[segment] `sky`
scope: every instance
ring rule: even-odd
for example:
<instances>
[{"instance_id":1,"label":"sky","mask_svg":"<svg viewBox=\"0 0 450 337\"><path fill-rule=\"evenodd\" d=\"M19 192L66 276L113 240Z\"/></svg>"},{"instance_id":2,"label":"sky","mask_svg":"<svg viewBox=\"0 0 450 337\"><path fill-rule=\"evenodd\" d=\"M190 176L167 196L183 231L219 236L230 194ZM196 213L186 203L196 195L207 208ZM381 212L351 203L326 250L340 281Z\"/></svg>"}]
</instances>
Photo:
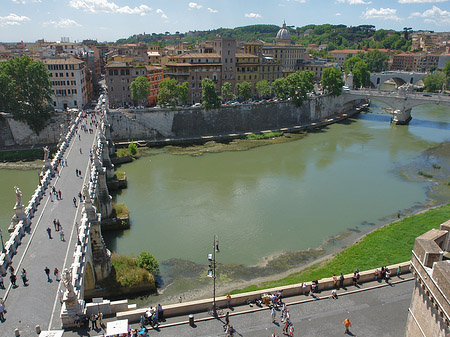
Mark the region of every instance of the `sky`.
<instances>
[{"instance_id":1,"label":"sky","mask_svg":"<svg viewBox=\"0 0 450 337\"><path fill-rule=\"evenodd\" d=\"M60 41L62 37L69 37L70 41L80 41L84 39L94 39L98 41L115 41L120 38L125 38L134 34L147 33L182 32L213 29L222 27L227 28L256 24L273 24L281 26L285 20L287 25L300 27L309 24L344 24L350 26L365 24L372 24L378 29L393 29L400 30L404 27L410 27L414 30L450 31L450 0L194 0L190 1L178 0L0 0L0 42L34 42L39 39L50 41Z\"/></svg>"}]
</instances>

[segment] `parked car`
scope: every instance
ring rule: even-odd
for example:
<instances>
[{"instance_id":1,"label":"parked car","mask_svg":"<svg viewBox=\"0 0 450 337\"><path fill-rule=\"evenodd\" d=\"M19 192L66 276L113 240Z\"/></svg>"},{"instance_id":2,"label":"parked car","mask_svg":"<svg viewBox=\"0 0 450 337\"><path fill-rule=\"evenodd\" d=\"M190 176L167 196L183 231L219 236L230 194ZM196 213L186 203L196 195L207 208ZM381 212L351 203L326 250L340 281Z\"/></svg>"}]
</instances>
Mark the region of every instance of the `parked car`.
<instances>
[{"instance_id":1,"label":"parked car","mask_svg":"<svg viewBox=\"0 0 450 337\"><path fill-rule=\"evenodd\" d=\"M423 94L424 97L432 97L432 95L428 94Z\"/></svg>"}]
</instances>

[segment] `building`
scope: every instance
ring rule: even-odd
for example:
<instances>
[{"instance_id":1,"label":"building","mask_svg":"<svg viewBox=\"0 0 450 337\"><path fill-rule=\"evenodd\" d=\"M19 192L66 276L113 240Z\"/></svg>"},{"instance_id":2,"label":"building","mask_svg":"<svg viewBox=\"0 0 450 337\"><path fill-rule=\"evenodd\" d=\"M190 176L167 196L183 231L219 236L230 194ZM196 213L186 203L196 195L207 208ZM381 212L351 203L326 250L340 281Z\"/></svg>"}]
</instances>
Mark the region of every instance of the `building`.
<instances>
[{"instance_id":1,"label":"building","mask_svg":"<svg viewBox=\"0 0 450 337\"><path fill-rule=\"evenodd\" d=\"M245 82L249 82L252 87L252 93L256 93L256 84L260 79L260 71L259 69L260 65L260 61L257 55L250 54L244 53L239 53L235 55L236 59L236 75L235 84Z\"/></svg>"},{"instance_id":2,"label":"building","mask_svg":"<svg viewBox=\"0 0 450 337\"><path fill-rule=\"evenodd\" d=\"M54 108L62 110L68 108L82 108L88 104L87 75L88 71L85 62L73 57L64 57L62 58L54 58L42 59L49 73L52 90L52 97Z\"/></svg>"},{"instance_id":3,"label":"building","mask_svg":"<svg viewBox=\"0 0 450 337\"><path fill-rule=\"evenodd\" d=\"M418 61L418 64L414 70L417 71L430 71L430 69L436 69L438 68L439 60L439 55L437 54L424 54L422 55L421 55Z\"/></svg>"},{"instance_id":4,"label":"building","mask_svg":"<svg viewBox=\"0 0 450 337\"><path fill-rule=\"evenodd\" d=\"M405 336L412 337L432 336L435 337L448 337L450 333L450 236L450 220L440 225L440 229L433 229L422 235L416 238L412 255L410 268L415 278L415 283L410 306L408 312L406 331Z\"/></svg>"},{"instance_id":5,"label":"building","mask_svg":"<svg viewBox=\"0 0 450 337\"><path fill-rule=\"evenodd\" d=\"M149 81L150 86L150 90L148 98L148 103L151 107L152 106L156 105L158 100L159 87L159 83L164 79L164 70L162 67L154 66L146 66L146 75Z\"/></svg>"},{"instance_id":6,"label":"building","mask_svg":"<svg viewBox=\"0 0 450 337\"><path fill-rule=\"evenodd\" d=\"M213 41L214 51L221 57L220 62L222 65L221 79L222 83L227 82L234 84L235 77L236 73L236 40L232 38L218 38Z\"/></svg>"},{"instance_id":7,"label":"building","mask_svg":"<svg viewBox=\"0 0 450 337\"><path fill-rule=\"evenodd\" d=\"M412 71L417 68L418 62L420 60L420 56L417 55L413 53L402 53L398 54L394 54L392 58L392 63L390 69L391 70L397 70Z\"/></svg>"},{"instance_id":8,"label":"building","mask_svg":"<svg viewBox=\"0 0 450 337\"><path fill-rule=\"evenodd\" d=\"M359 53L364 52L363 50L353 49L346 49L342 50L333 50L328 52L333 56L334 63L335 62L342 66L348 57L349 58L355 56Z\"/></svg>"},{"instance_id":9,"label":"building","mask_svg":"<svg viewBox=\"0 0 450 337\"><path fill-rule=\"evenodd\" d=\"M316 82L320 82L322 77L322 73L324 69L331 67L338 67L338 63L331 63L326 61L313 59L307 60L302 59L298 61L296 68L297 71L312 71L314 74L313 80Z\"/></svg>"}]
</instances>

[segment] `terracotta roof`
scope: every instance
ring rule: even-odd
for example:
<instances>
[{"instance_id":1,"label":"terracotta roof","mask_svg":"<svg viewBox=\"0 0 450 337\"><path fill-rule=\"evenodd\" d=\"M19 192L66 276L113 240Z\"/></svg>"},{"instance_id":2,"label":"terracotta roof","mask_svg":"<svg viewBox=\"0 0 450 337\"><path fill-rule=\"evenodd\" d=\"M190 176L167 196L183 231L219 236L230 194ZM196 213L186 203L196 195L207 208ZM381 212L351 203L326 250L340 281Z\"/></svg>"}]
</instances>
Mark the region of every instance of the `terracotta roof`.
<instances>
[{"instance_id":1,"label":"terracotta roof","mask_svg":"<svg viewBox=\"0 0 450 337\"><path fill-rule=\"evenodd\" d=\"M84 62L84 61L71 57L69 58L52 58L42 59L42 62L46 64L83 64Z\"/></svg>"},{"instance_id":2,"label":"terracotta roof","mask_svg":"<svg viewBox=\"0 0 450 337\"><path fill-rule=\"evenodd\" d=\"M133 67L125 62L111 62L113 63L109 63L105 66L108 68L112 68L117 67L117 68L126 67Z\"/></svg>"}]
</instances>

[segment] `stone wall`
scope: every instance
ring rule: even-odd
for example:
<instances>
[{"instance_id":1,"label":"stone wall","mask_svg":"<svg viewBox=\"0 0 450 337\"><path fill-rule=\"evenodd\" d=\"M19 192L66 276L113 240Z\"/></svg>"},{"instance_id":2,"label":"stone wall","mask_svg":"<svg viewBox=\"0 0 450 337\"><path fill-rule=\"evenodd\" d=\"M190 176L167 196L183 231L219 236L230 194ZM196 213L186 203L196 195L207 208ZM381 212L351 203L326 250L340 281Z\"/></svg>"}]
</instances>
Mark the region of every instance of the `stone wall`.
<instances>
[{"instance_id":1,"label":"stone wall","mask_svg":"<svg viewBox=\"0 0 450 337\"><path fill-rule=\"evenodd\" d=\"M206 111L201 108L157 109L135 110L110 110L109 121L111 125L111 134L114 141L127 140L158 140L166 138L187 138L245 132L257 132L270 129L274 129L305 124L323 119L333 115L353 110L354 102L343 104L343 97L320 96L309 100L299 107L290 102L276 102L261 104L245 104L223 107Z\"/></svg>"}]
</instances>

